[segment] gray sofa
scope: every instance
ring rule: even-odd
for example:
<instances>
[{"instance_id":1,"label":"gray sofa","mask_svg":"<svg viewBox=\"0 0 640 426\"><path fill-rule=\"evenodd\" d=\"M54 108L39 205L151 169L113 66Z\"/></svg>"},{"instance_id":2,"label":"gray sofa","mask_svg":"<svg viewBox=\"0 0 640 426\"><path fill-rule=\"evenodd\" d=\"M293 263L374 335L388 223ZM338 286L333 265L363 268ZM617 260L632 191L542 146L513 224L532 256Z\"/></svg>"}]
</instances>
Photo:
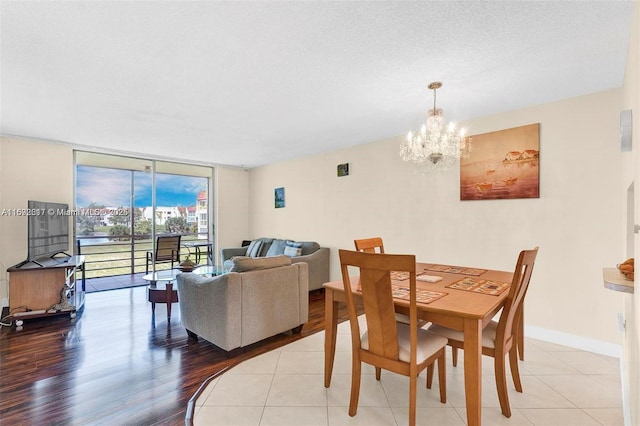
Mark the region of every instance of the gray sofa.
<instances>
[{"instance_id":1,"label":"gray sofa","mask_svg":"<svg viewBox=\"0 0 640 426\"><path fill-rule=\"evenodd\" d=\"M277 334L290 330L300 332L302 325L308 321L308 268L306 263L291 263L291 257L282 255L268 258L257 258L237 257L232 260L231 271L222 275L214 276L204 276L192 273L182 273L177 276L177 289L182 323L190 337L200 337L227 351L246 346Z\"/></svg>"},{"instance_id":2,"label":"gray sofa","mask_svg":"<svg viewBox=\"0 0 640 426\"><path fill-rule=\"evenodd\" d=\"M230 260L235 256L260 257L267 257L287 254L291 256L292 263L297 263L304 262L308 264L309 276L309 291L322 288L322 284L329 281L330 269L329 261L330 257L330 248L322 247L316 242L296 242L291 240L268 238L259 238L255 240L252 240L250 245L243 247L221 248L221 259L223 263L223 267L228 270ZM292 245L299 247L299 253L293 253Z\"/></svg>"}]
</instances>

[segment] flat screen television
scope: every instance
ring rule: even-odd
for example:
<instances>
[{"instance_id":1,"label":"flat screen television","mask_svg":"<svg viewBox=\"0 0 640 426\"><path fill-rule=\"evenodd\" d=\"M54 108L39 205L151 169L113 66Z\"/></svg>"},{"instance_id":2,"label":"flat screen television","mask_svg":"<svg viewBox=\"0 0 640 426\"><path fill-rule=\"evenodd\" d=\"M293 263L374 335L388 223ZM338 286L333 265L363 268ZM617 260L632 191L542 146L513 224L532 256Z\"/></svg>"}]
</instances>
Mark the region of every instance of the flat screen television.
<instances>
[{"instance_id":1,"label":"flat screen television","mask_svg":"<svg viewBox=\"0 0 640 426\"><path fill-rule=\"evenodd\" d=\"M63 253L69 250L69 208L68 204L49 202L44 202L29 200L28 205L29 212L28 217L28 261L35 262L39 259L53 256L59 253Z\"/></svg>"}]
</instances>

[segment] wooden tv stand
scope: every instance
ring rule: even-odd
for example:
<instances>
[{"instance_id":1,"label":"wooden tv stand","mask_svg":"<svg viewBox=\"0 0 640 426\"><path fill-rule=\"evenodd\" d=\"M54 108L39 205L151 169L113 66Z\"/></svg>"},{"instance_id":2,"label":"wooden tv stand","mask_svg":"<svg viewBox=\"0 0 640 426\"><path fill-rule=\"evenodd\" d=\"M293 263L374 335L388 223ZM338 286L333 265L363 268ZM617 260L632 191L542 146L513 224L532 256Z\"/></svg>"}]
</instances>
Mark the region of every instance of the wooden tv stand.
<instances>
[{"instance_id":1,"label":"wooden tv stand","mask_svg":"<svg viewBox=\"0 0 640 426\"><path fill-rule=\"evenodd\" d=\"M13 266L6 270L10 273L9 284L9 318L16 321L32 318L67 314L72 318L76 317L76 312L84 306L85 294L84 256L70 256L38 260L38 263L30 262ZM61 293L64 287L69 306L60 310L50 309L55 305L61 302Z\"/></svg>"}]
</instances>

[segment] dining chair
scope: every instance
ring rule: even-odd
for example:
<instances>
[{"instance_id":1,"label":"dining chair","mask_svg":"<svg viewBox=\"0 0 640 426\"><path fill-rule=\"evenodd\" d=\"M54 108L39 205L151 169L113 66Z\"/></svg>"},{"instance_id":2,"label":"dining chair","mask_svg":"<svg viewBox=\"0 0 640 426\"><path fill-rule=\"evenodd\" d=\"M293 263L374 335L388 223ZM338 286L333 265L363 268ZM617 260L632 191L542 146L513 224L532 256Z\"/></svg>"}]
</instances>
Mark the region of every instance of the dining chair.
<instances>
[{"instance_id":1,"label":"dining chair","mask_svg":"<svg viewBox=\"0 0 640 426\"><path fill-rule=\"evenodd\" d=\"M374 237L370 238L354 240L356 251L371 253L375 253L377 248L377 253L384 253L383 241L381 237Z\"/></svg>"},{"instance_id":2,"label":"dining chair","mask_svg":"<svg viewBox=\"0 0 640 426\"><path fill-rule=\"evenodd\" d=\"M538 246L533 249L521 251L516 264L508 294L501 311L499 320L490 322L483 331L482 340L482 354L493 357L496 383L502 414L506 417L510 417L511 413L506 384L506 373L505 358L508 353L511 373L516 390L522 393L522 386L518 366L518 348L517 341L520 335L519 328L522 312L523 302L528 289L535 261L538 251ZM434 324L428 330L447 338L453 352L454 366L457 365L457 349L462 349L464 344L463 337L463 332Z\"/></svg>"},{"instance_id":3,"label":"dining chair","mask_svg":"<svg viewBox=\"0 0 640 426\"><path fill-rule=\"evenodd\" d=\"M146 273L149 274L149 263L152 262L154 263L171 262L171 269L173 266L174 262L179 263L180 259L180 245L181 235L167 235L165 236L158 236L156 239L155 251L148 251L146 257Z\"/></svg>"},{"instance_id":4,"label":"dining chair","mask_svg":"<svg viewBox=\"0 0 640 426\"><path fill-rule=\"evenodd\" d=\"M370 238L354 240L356 251L368 253L379 253L384 254L384 248L383 241L381 237L373 237ZM408 316L400 313L396 313L396 320L402 323L409 324L409 320ZM418 319L417 325L420 329L426 325L431 324L427 321Z\"/></svg>"},{"instance_id":5,"label":"dining chair","mask_svg":"<svg viewBox=\"0 0 640 426\"><path fill-rule=\"evenodd\" d=\"M364 362L376 367L376 379L380 381L380 370L384 369L409 377L409 425L415 425L416 411L417 378L421 371L428 367L426 388L431 388L435 361L438 360L438 376L441 402L446 404L445 350L447 339L417 327L416 288L416 261L414 255L366 253L340 249L339 254L348 314L350 323L352 346L352 373L349 415L354 417L357 411L361 376L361 363ZM410 274L409 280L410 298L408 302L410 324L396 323L394 301L392 293L391 278L391 271L404 271ZM367 331L361 334L348 267L359 268L359 278L353 278L357 285L357 291L361 293Z\"/></svg>"}]
</instances>

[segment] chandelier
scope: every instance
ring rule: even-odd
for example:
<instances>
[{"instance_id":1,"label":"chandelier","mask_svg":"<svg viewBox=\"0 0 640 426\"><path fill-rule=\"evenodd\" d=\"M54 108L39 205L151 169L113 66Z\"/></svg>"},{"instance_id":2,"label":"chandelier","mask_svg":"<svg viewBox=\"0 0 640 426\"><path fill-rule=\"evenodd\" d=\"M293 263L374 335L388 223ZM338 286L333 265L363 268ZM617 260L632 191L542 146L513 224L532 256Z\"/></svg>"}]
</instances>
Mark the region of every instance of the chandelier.
<instances>
[{"instance_id":1,"label":"chandelier","mask_svg":"<svg viewBox=\"0 0 640 426\"><path fill-rule=\"evenodd\" d=\"M436 90L442 87L442 82L433 82L427 87L434 92L434 100L433 109L429 109L426 122L417 133L409 132L405 141L401 143L400 156L405 162L412 162L426 169L443 169L451 167L460 158L467 158L473 148L470 137L466 137L463 129L457 132L453 121L445 126L442 108L436 108Z\"/></svg>"}]
</instances>

